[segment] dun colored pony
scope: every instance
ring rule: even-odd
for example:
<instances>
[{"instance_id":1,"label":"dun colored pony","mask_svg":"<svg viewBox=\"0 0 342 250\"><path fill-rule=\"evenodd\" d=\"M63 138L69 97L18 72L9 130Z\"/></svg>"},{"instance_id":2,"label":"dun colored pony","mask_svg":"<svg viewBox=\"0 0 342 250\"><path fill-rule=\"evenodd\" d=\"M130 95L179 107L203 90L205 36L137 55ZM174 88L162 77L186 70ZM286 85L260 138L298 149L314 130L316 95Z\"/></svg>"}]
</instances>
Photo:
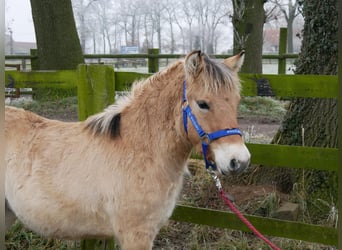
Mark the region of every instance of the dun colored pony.
<instances>
[{"instance_id":1,"label":"dun colored pony","mask_svg":"<svg viewBox=\"0 0 342 250\"><path fill-rule=\"evenodd\" d=\"M194 115L203 129L208 132L229 128L237 128L237 109L240 98L240 85L237 73L243 61L243 52L220 63L215 61L198 51L194 51L164 70L143 81L134 84L131 93L100 113L90 117L84 122L63 122L44 118L22 109L6 107L6 179L5 183L7 210L7 220L14 215L29 228L46 237L74 239L115 237L123 249L151 249L156 235L161 227L171 215L181 188L188 157L194 145L201 152L201 139L190 121L186 132L183 123L183 83L186 82L186 97ZM206 159L216 163L217 171L223 174L236 173L242 171L249 165L250 155L239 134L218 139L210 143Z\"/></svg>"}]
</instances>

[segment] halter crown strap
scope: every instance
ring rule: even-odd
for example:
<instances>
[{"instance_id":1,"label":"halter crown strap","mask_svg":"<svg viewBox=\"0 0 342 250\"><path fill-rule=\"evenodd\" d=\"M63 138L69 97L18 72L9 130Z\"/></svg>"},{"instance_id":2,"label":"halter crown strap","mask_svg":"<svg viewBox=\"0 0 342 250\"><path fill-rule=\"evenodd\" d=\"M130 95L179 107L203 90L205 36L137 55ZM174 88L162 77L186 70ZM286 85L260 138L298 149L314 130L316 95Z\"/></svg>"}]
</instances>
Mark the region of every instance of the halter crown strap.
<instances>
[{"instance_id":1,"label":"halter crown strap","mask_svg":"<svg viewBox=\"0 0 342 250\"><path fill-rule=\"evenodd\" d=\"M214 162L209 162L207 159L207 152L210 142L214 140L218 139L222 137L234 135L238 135L242 136L242 134L239 128L228 129L224 129L220 130L210 133L206 133L202 128L198 122L191 109L188 103L186 96L186 82L184 79L183 86L183 123L185 132L188 134L188 127L187 123L188 119L189 118L194 127L201 139L202 149L203 156L205 163L207 169L212 168L214 171L217 168Z\"/></svg>"}]
</instances>

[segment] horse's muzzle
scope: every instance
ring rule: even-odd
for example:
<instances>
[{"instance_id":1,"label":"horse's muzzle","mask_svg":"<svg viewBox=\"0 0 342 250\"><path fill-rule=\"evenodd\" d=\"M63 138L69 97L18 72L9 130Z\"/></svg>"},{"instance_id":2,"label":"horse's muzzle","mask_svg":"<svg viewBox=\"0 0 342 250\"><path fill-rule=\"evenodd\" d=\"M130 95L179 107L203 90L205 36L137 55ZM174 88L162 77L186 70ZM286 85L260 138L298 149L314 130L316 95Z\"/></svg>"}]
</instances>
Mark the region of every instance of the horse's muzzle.
<instances>
[{"instance_id":1,"label":"horse's muzzle","mask_svg":"<svg viewBox=\"0 0 342 250\"><path fill-rule=\"evenodd\" d=\"M250 158L251 156L247 148L244 144L228 144L224 143L226 144L217 145L213 148L214 160L216 164L218 171L224 175L236 174L240 173L247 169L250 163Z\"/></svg>"},{"instance_id":2,"label":"horse's muzzle","mask_svg":"<svg viewBox=\"0 0 342 250\"><path fill-rule=\"evenodd\" d=\"M235 159L233 159L230 161L229 172L232 174L237 174L242 172L247 169L250 163L249 159L246 163L245 161L243 162L239 160Z\"/></svg>"}]
</instances>

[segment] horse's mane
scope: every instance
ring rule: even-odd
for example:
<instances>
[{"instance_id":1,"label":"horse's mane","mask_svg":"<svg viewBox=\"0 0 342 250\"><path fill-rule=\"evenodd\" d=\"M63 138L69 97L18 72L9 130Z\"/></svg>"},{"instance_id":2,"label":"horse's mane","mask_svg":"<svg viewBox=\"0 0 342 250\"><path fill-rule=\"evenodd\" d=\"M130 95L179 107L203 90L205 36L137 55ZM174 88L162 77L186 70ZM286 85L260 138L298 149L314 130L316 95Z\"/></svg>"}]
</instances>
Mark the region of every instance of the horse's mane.
<instances>
[{"instance_id":1,"label":"horse's mane","mask_svg":"<svg viewBox=\"0 0 342 250\"><path fill-rule=\"evenodd\" d=\"M180 64L184 64L184 60L179 60L164 70L146 79L138 81L133 83L131 91L128 94L121 96L115 104L109 106L102 112L89 117L85 122L85 129L87 129L94 135L103 135L108 136L113 139L120 136L120 123L122 110L131 105L132 101L140 96L144 95L144 91L146 87L159 81L165 79L165 75L176 70L176 69ZM235 91L239 92L240 88L240 84L238 78L229 70L227 66L210 58L206 54L201 54L204 64L201 74L205 83L205 91L211 92L212 91L217 92L222 88L228 88L229 91ZM182 73L183 77L184 73Z\"/></svg>"},{"instance_id":2,"label":"horse's mane","mask_svg":"<svg viewBox=\"0 0 342 250\"><path fill-rule=\"evenodd\" d=\"M213 91L217 93L221 88L228 88L229 92L235 90L239 92L240 90L240 82L236 74L233 74L231 70L224 64L220 63L206 55L207 54L202 54L204 65L203 72L202 76L205 81L206 91Z\"/></svg>"},{"instance_id":3,"label":"horse's mane","mask_svg":"<svg viewBox=\"0 0 342 250\"><path fill-rule=\"evenodd\" d=\"M124 94L117 99L116 103L108 106L103 112L90 116L85 122L85 128L89 130L93 135L106 135L113 139L120 135L120 126L121 114L123 110L131 104L132 100L134 100L142 91L143 86L145 85L147 80L142 80L133 83L131 91Z\"/></svg>"}]
</instances>

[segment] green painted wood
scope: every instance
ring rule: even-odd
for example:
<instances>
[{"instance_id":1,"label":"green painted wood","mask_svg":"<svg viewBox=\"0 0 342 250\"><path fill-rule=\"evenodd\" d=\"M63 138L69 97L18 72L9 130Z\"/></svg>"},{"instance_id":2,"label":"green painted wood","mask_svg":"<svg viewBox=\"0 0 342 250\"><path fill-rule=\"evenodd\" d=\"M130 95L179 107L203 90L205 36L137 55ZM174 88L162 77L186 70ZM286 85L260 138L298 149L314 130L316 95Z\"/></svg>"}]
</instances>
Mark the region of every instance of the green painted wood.
<instances>
[{"instance_id":1,"label":"green painted wood","mask_svg":"<svg viewBox=\"0 0 342 250\"><path fill-rule=\"evenodd\" d=\"M35 55L5 55L5 60L23 60L37 58L37 56Z\"/></svg>"},{"instance_id":2,"label":"green painted wood","mask_svg":"<svg viewBox=\"0 0 342 250\"><path fill-rule=\"evenodd\" d=\"M114 103L115 91L115 79L114 72L113 68L109 66L99 65L89 65L83 64L78 66L77 73L78 71L78 110L79 120L85 120L89 116L97 113L104 110L103 109L107 106Z\"/></svg>"},{"instance_id":3,"label":"green painted wood","mask_svg":"<svg viewBox=\"0 0 342 250\"><path fill-rule=\"evenodd\" d=\"M308 147L295 146L267 144L246 144L252 155L251 162L255 164L260 164L268 166L282 167L299 168L322 170L334 171L338 171L338 149L330 148Z\"/></svg>"},{"instance_id":4,"label":"green painted wood","mask_svg":"<svg viewBox=\"0 0 342 250\"><path fill-rule=\"evenodd\" d=\"M257 95L257 81L267 81L271 87L272 90L275 95L281 97L306 97L329 98L336 98L338 91L338 80L337 76L325 75L277 75L265 74L261 75L249 74L239 74L242 82L242 96L253 96Z\"/></svg>"},{"instance_id":5,"label":"green painted wood","mask_svg":"<svg viewBox=\"0 0 342 250\"><path fill-rule=\"evenodd\" d=\"M276 96L283 97L306 97L329 98L337 98L337 88L338 90L337 76L323 75L278 75L262 74L258 75L252 74L240 74L242 85L242 96L257 96L257 80L266 80L270 85L272 90ZM115 72L116 86L116 90L127 90L135 80L149 77L152 74L131 72Z\"/></svg>"},{"instance_id":6,"label":"green painted wood","mask_svg":"<svg viewBox=\"0 0 342 250\"><path fill-rule=\"evenodd\" d=\"M309 147L293 146L284 145L264 144L254 144L246 143L246 145L249 150L251 154L251 164L260 164L269 167L275 167L298 168L321 170L334 171L338 171L338 149L330 148ZM196 159L203 159L202 156L195 153L191 154L191 158Z\"/></svg>"},{"instance_id":7,"label":"green painted wood","mask_svg":"<svg viewBox=\"0 0 342 250\"><path fill-rule=\"evenodd\" d=\"M148 62L148 72L151 73L155 73L159 71L159 59L157 58L149 57ZM159 49L148 49L148 54L150 55L154 55L159 54Z\"/></svg>"},{"instance_id":8,"label":"green painted wood","mask_svg":"<svg viewBox=\"0 0 342 250\"><path fill-rule=\"evenodd\" d=\"M76 87L77 83L77 75L74 70L52 71L32 71L24 72L11 70L9 71L5 71L5 83L6 85L13 82L15 88L72 88Z\"/></svg>"},{"instance_id":9,"label":"green painted wood","mask_svg":"<svg viewBox=\"0 0 342 250\"><path fill-rule=\"evenodd\" d=\"M278 61L278 74L285 74L286 72L286 58L282 57L286 52L287 48L287 28L280 28L279 45L279 51L278 53L280 57Z\"/></svg>"},{"instance_id":10,"label":"green painted wood","mask_svg":"<svg viewBox=\"0 0 342 250\"><path fill-rule=\"evenodd\" d=\"M146 73L128 72L115 72L115 90L118 91L126 91L130 89L133 82L136 81L146 78L147 78L153 74L151 73Z\"/></svg>"},{"instance_id":11,"label":"green painted wood","mask_svg":"<svg viewBox=\"0 0 342 250\"><path fill-rule=\"evenodd\" d=\"M114 250L115 248L115 244L113 240L98 240L93 239L89 240L82 240L80 245L80 249L83 250Z\"/></svg>"},{"instance_id":12,"label":"green painted wood","mask_svg":"<svg viewBox=\"0 0 342 250\"><path fill-rule=\"evenodd\" d=\"M284 221L275 219L248 215L244 216L262 233L269 236L274 236L320 243L330 245L337 245L337 230L334 228L308 224L297 222ZM229 212L178 205L175 209L171 218L172 220L216 227L222 228L226 228L248 232L251 231L240 220L235 214Z\"/></svg>"},{"instance_id":13,"label":"green painted wood","mask_svg":"<svg viewBox=\"0 0 342 250\"><path fill-rule=\"evenodd\" d=\"M307 75L269 75L239 74L242 82L242 96L253 96L257 95L257 81L261 79L267 81L275 95L281 97L307 97L330 98L336 98L338 91L337 76ZM27 72L9 71L5 71L6 85L9 81L9 77L15 80L15 87L23 88L26 87L45 87L68 88L76 86L76 80L77 72L65 70L66 71L33 71ZM116 90L127 90L136 79L147 78L152 74L129 72L115 72ZM102 65L105 67L111 67Z\"/></svg>"},{"instance_id":14,"label":"green painted wood","mask_svg":"<svg viewBox=\"0 0 342 250\"><path fill-rule=\"evenodd\" d=\"M36 49L30 49L31 69L34 70L39 70L39 65L38 50Z\"/></svg>"}]
</instances>

